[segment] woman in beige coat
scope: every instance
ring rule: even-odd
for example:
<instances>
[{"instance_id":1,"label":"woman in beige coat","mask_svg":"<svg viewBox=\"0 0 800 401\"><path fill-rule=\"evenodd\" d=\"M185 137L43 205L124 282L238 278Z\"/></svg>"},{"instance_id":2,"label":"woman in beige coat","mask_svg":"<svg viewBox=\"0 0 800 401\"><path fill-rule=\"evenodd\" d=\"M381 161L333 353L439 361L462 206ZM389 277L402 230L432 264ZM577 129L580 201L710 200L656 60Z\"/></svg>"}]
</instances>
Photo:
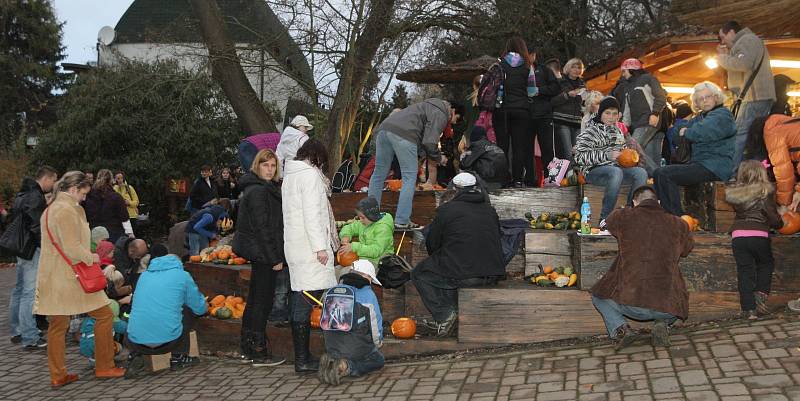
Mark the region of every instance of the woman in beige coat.
<instances>
[{"instance_id":1,"label":"woman in beige coat","mask_svg":"<svg viewBox=\"0 0 800 401\"><path fill-rule=\"evenodd\" d=\"M72 268L57 251L53 243L57 243L72 264L82 263L91 264L99 261L98 255L90 252L90 232L84 209L79 205L91 188L91 184L82 172L72 171L65 174L56 185L55 198L41 217L42 243L33 313L49 316L48 343L48 362L52 387L59 387L77 380L78 376L67 372L65 361L65 335L69 325L70 316L85 313L97 320L94 329L96 349L96 378L123 377L125 369L116 367L113 360L114 350L112 329L113 313L108 305L109 301L104 292L85 293L76 278Z\"/></svg>"}]
</instances>

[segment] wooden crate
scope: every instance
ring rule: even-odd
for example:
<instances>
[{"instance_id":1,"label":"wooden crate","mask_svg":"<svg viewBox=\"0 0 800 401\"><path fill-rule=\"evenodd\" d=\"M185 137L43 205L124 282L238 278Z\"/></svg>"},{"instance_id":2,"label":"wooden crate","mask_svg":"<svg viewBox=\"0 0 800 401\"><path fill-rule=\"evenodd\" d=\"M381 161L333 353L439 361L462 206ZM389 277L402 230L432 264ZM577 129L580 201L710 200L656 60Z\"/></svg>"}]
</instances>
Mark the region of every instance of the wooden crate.
<instances>
[{"instance_id":1,"label":"wooden crate","mask_svg":"<svg viewBox=\"0 0 800 401\"><path fill-rule=\"evenodd\" d=\"M530 230L525 237L525 274L530 275L538 272L538 265L550 265L554 267L572 265L571 259L572 249L568 231L556 230Z\"/></svg>"},{"instance_id":2,"label":"wooden crate","mask_svg":"<svg viewBox=\"0 0 800 401\"><path fill-rule=\"evenodd\" d=\"M566 213L576 210L576 206L578 202L578 187L537 188L511 189L504 189L496 191L490 193L490 200L500 219L523 218L529 212L536 216L543 212Z\"/></svg>"},{"instance_id":3,"label":"wooden crate","mask_svg":"<svg viewBox=\"0 0 800 401\"><path fill-rule=\"evenodd\" d=\"M730 237L726 234L714 233L695 233L693 237L695 242L694 248L688 257L681 260L680 266L689 291L737 291L736 264L732 254ZM574 261L580 272L579 287L583 289L590 289L610 267L617 256L618 248L616 239L611 236L574 236L572 240L575 245ZM800 290L800 270L796 269L797 261L800 261L800 236L776 236L771 239L775 262L775 270L773 276L772 290L779 292L794 292Z\"/></svg>"},{"instance_id":4,"label":"wooden crate","mask_svg":"<svg viewBox=\"0 0 800 401\"><path fill-rule=\"evenodd\" d=\"M592 213L591 218L591 225L595 227L599 226L600 216L602 209L602 199L603 201L605 187L591 184L587 184L580 186L581 192L577 208L573 210L579 211L584 197L588 197ZM630 185L623 185L620 189L615 206L615 208L619 208L625 206L627 202L627 197L630 190Z\"/></svg>"}]
</instances>

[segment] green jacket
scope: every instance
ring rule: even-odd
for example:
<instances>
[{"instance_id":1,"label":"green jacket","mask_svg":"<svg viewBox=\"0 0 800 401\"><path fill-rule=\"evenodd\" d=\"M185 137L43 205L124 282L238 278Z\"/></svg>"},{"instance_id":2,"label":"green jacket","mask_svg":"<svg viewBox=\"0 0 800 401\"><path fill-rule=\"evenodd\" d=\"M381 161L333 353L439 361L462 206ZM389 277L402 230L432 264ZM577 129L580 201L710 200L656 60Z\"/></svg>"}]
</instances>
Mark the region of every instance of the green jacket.
<instances>
[{"instance_id":1,"label":"green jacket","mask_svg":"<svg viewBox=\"0 0 800 401\"><path fill-rule=\"evenodd\" d=\"M340 238L349 238L358 237L358 241L350 243L353 250L360 258L369 260L377 269L379 259L383 256L394 253L393 232L394 234L394 221L392 216L388 213L383 213L383 217L369 226L365 226L359 221L354 222L344 226L339 233Z\"/></svg>"}]
</instances>

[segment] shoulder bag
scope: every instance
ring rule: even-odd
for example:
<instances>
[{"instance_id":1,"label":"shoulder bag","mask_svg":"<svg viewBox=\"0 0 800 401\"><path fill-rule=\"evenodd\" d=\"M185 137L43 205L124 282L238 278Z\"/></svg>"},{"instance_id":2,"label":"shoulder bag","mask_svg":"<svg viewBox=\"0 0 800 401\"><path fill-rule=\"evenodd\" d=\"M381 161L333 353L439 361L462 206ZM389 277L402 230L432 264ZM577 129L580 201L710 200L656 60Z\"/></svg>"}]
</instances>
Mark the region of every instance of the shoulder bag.
<instances>
[{"instance_id":1,"label":"shoulder bag","mask_svg":"<svg viewBox=\"0 0 800 401\"><path fill-rule=\"evenodd\" d=\"M762 55L758 64L756 68L750 76L748 80L745 84L741 92L734 101L731 107L731 111L735 119L738 117L738 113L744 98L751 86L756 76L760 70L763 63L764 53L766 53L765 47L762 51Z\"/></svg>"},{"instance_id":2,"label":"shoulder bag","mask_svg":"<svg viewBox=\"0 0 800 401\"><path fill-rule=\"evenodd\" d=\"M94 293L106 289L107 282L99 263L94 263L91 265L81 262L74 265L64 253L61 248L54 239L49 229L49 207L45 212L45 226L49 239L55 248L67 264L71 266L80 285L85 293Z\"/></svg>"}]
</instances>

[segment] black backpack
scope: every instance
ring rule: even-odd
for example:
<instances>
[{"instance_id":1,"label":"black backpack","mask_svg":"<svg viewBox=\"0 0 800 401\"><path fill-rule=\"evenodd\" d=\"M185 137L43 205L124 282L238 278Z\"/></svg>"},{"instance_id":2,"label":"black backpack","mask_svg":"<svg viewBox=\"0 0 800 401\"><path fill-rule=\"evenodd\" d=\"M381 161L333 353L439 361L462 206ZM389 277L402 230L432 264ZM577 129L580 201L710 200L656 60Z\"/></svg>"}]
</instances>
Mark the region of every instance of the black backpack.
<instances>
[{"instance_id":1,"label":"black backpack","mask_svg":"<svg viewBox=\"0 0 800 401\"><path fill-rule=\"evenodd\" d=\"M483 74L478 90L477 97L478 105L480 110L493 111L502 104L502 99L498 99L498 91L503 84L505 79L505 73L498 59L498 62L492 65L487 72Z\"/></svg>"},{"instance_id":2,"label":"black backpack","mask_svg":"<svg viewBox=\"0 0 800 401\"><path fill-rule=\"evenodd\" d=\"M412 268L406 260L401 256L392 254L382 257L379 261L377 278L381 283L384 288L394 289L400 287L410 280L410 273Z\"/></svg>"},{"instance_id":3,"label":"black backpack","mask_svg":"<svg viewBox=\"0 0 800 401\"><path fill-rule=\"evenodd\" d=\"M332 192L341 192L347 189L351 190L356 178L356 177L353 173L353 162L351 159L347 159L342 162L334 175L332 182L331 181Z\"/></svg>"}]
</instances>

